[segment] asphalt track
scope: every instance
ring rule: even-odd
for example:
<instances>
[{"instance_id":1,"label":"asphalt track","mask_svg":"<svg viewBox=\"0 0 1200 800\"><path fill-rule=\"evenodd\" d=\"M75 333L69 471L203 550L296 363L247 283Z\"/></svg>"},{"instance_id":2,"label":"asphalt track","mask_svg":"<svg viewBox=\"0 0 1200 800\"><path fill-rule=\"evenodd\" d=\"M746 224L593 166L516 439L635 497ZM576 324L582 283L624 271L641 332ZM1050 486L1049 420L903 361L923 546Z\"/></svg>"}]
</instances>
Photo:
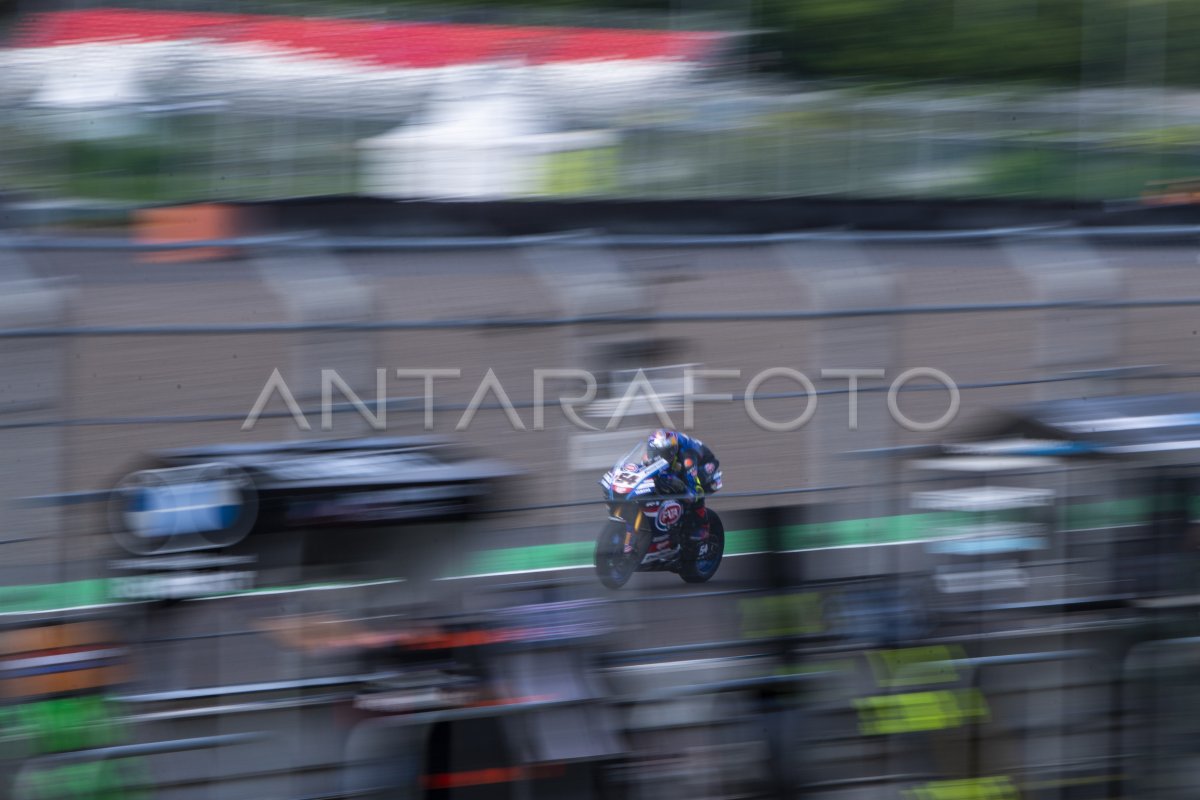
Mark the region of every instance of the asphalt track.
<instances>
[{"instance_id":1,"label":"asphalt track","mask_svg":"<svg viewBox=\"0 0 1200 800\"><path fill-rule=\"evenodd\" d=\"M287 322L298 298L280 275L312 276L362 288L370 296L372 320L504 319L568 314L575 299L553 274L610 271L614 281L633 285L647 312L727 313L818 308L823 270L832 263L857 262L888 276L897 305L1015 303L1039 300L1026 263L1006 244L893 245L730 247L681 250L430 252L266 255L204 264L144 264L124 252L26 252L5 254L28 276L71 289L65 322L82 326ZM482 452L507 458L527 474L497 505L528 506L594 498L594 470L564 471L573 430L551 409L545 431L514 431L500 411L481 411L465 434L453 430L485 371L493 367L515 402L530 400L533 368L570 366L602 367L588 347L613 332L584 325L578 329L532 329L401 331L354 335L280 334L171 337L78 337L48 345L64 366L57 406L8 416L18 422L76 421L71 427L0 429L7 458L0 465L8 495L25 496L106 489L148 450L186 444L294 438L299 433L289 419L264 420L251 432L239 427L273 368L295 369L311 386L320 367L371 376L376 368L447 366L462 369L464 378L439 383L436 400L459 409L435 414L435 432L462 438ZM721 454L728 492L876 483L887 468L841 456L845 451L911 444L963 432L991 411L1042 395L1103 390L1087 382L1037 386L1027 382L1079 368L1150 365L1163 373L1195 373L1196 308L1101 310L1077 316L1079 327L1113 340L1107 352L1080 352L1073 362L1057 363L1045 353L1046 327L1069 313L1028 311L902 317L881 326L852 321L838 328L815 320L637 326L619 336L659 342L657 361L741 370L747 377L771 366L789 366L817 376L830 358L854 357L856 366L883 364L892 374L913 365L940 368L961 385L989 384L992 388L964 391L959 417L948 430L929 436L873 423L847 435L845 397L825 396L813 420L799 431L781 435L756 428L738 402L698 407L695 430ZM89 578L88 568L65 569L62 554L82 564L107 554L106 522L95 504L14 518L6 564L24 570L20 583ZM1138 248L1067 243L1048 260L1119 269L1119 296L1129 299L1197 297L1196 248L1175 245ZM511 514L490 522L491 539L506 546L586 540L574 527L590 530L590 508ZM904 401L912 418L936 418L947 399L938 392L915 392ZM1187 389L1194 379L1133 381L1114 388L1148 391ZM762 401L762 412L779 420L796 414L800 400ZM420 415L393 413L388 432L421 432ZM332 437L364 433L363 420L354 414L338 416ZM886 413L878 393L860 399L860 417L877 420ZM841 492L803 499L861 504L866 493ZM416 395L417 382L391 381L388 397ZM224 421L171 422L168 417L226 414ZM32 345L18 369L43 377L28 361L45 355ZM855 331L869 330L852 348L829 344ZM749 508L763 501L729 498L723 509ZM764 392L796 390L782 379L763 385ZM713 385L715 391L743 391L744 381ZM844 381L817 381L820 389L844 388ZM632 419L630 436L654 420Z\"/></svg>"}]
</instances>

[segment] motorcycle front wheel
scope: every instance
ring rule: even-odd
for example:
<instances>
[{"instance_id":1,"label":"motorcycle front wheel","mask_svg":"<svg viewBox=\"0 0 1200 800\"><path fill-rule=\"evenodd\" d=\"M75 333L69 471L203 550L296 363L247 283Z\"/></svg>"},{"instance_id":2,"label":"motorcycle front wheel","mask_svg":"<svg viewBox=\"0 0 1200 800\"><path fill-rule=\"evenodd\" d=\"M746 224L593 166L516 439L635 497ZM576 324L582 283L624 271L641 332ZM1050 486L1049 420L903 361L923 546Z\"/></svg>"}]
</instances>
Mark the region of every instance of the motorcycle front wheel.
<instances>
[{"instance_id":1,"label":"motorcycle front wheel","mask_svg":"<svg viewBox=\"0 0 1200 800\"><path fill-rule=\"evenodd\" d=\"M707 509L709 521L709 535L702 541L685 543L679 571L679 575L686 583L704 583L716 574L722 559L725 540L725 533L722 521L712 509Z\"/></svg>"},{"instance_id":2,"label":"motorcycle front wheel","mask_svg":"<svg viewBox=\"0 0 1200 800\"><path fill-rule=\"evenodd\" d=\"M635 535L633 545L633 553L624 553L626 529L625 524L612 519L603 529L597 539L594 555L594 563L597 576L602 584L609 589L618 589L625 585L642 561L650 537L643 535Z\"/></svg>"}]
</instances>

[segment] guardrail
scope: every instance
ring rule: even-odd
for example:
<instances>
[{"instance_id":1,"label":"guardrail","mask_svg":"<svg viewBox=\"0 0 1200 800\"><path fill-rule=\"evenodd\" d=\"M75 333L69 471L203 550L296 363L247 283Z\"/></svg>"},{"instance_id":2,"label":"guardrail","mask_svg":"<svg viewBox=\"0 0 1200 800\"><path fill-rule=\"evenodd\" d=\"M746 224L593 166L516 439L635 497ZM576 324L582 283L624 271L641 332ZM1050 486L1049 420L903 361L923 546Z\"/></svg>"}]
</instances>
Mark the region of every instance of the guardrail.
<instances>
[{"instance_id":1,"label":"guardrail","mask_svg":"<svg viewBox=\"0 0 1200 800\"><path fill-rule=\"evenodd\" d=\"M167 243L155 243L103 237L77 237L0 234L0 246L18 250L88 250L140 252L212 248L244 248L267 247L300 250L323 250L348 251L457 250L513 248L551 244L570 247L626 247L651 248L757 246L819 242L853 242L879 244L984 242L1017 237L1047 240L1085 238L1096 238L1110 241L1133 240L1174 240L1200 238L1200 225L1093 226L1083 227L1066 223L947 231L805 231L752 234L610 234L593 231L568 231L545 234L506 236L381 237L336 235L313 232L250 236Z\"/></svg>"},{"instance_id":2,"label":"guardrail","mask_svg":"<svg viewBox=\"0 0 1200 800\"><path fill-rule=\"evenodd\" d=\"M748 498L789 496L870 488L878 484L863 483L798 487L768 490L720 491L719 498ZM106 501L111 493L106 490L96 490L17 498L13 502L22 507L37 507L63 505L77 505ZM488 514L520 513L601 505L612 502L603 498L594 498L491 509L486 510ZM1060 467L1036 470L1018 469L1021 475L1039 475L1060 473L1069 468ZM910 484L937 482L945 479L934 476L909 479ZM674 495L660 494L659 499L689 500L689 495ZM1004 474L1005 470L999 469L992 474Z\"/></svg>"},{"instance_id":3,"label":"guardrail","mask_svg":"<svg viewBox=\"0 0 1200 800\"><path fill-rule=\"evenodd\" d=\"M84 337L257 335L262 334L330 332L378 332L424 330L550 328L586 325L629 325L633 324L781 322L833 319L991 313L1057 310L1114 310L1200 307L1200 296L1189 297L1083 301L1024 301L1020 302L871 307L849 309L635 314L606 314L532 318L487 317L435 320L396 320L356 322L292 322L174 325L34 327L24 328L0 328L0 339Z\"/></svg>"},{"instance_id":4,"label":"guardrail","mask_svg":"<svg viewBox=\"0 0 1200 800\"><path fill-rule=\"evenodd\" d=\"M47 765L54 765L113 759L155 755L219 747L258 741L269 737L265 732L216 735L155 742L112 746L51 754L29 759L28 764Z\"/></svg>"},{"instance_id":5,"label":"guardrail","mask_svg":"<svg viewBox=\"0 0 1200 800\"><path fill-rule=\"evenodd\" d=\"M178 702L197 699L218 698L238 695L321 688L361 683L390 677L393 673L372 673L353 675L263 682L248 684L239 684L117 696L116 701L124 703Z\"/></svg>"},{"instance_id":6,"label":"guardrail","mask_svg":"<svg viewBox=\"0 0 1200 800\"><path fill-rule=\"evenodd\" d=\"M217 686L119 696L114 698L116 702L143 705L213 699L224 701L228 697L294 692L307 690L358 685L395 676L397 672L364 674ZM791 645L816 641L818 636L784 636L780 637L688 643L683 645L598 653L600 663L609 665L651 663L664 657L694 653L769 646L776 649L781 640ZM634 703L715 692L768 687L812 680L818 674L808 673L775 674L675 686L642 694L618 696L605 701L621 703ZM922 662L924 667L943 664L969 669L1090 658L1098 654L1088 648L1056 651L1041 651L951 659L944 662ZM593 699L551 700L489 705L449 711L442 710L403 715L421 721L463 718L511 713L588 702ZM868 651L859 643L847 643L832 647L791 650L798 657ZM274 706L246 710L275 710L308 704L308 698L294 697ZM242 710L223 703L211 707L214 713ZM343 700L344 695L318 697L331 703ZM990 635L978 635L967 639L992 640ZM773 649L756 655L775 655L779 650ZM1200 639L1175 641L1192 645Z\"/></svg>"},{"instance_id":7,"label":"guardrail","mask_svg":"<svg viewBox=\"0 0 1200 800\"><path fill-rule=\"evenodd\" d=\"M245 744L269 738L266 732L253 732L183 738L163 741L110 746L36 756L23 761L13 776L11 787L14 800L32 800L47 796L38 787L38 773L54 775L58 770L70 770L82 765L99 764L120 759L130 759L224 747ZM89 786L91 790L105 793L125 791L125 787L117 786L103 787ZM70 793L65 786L55 788L53 796L66 797ZM57 778L51 778L52 784L57 782Z\"/></svg>"}]
</instances>

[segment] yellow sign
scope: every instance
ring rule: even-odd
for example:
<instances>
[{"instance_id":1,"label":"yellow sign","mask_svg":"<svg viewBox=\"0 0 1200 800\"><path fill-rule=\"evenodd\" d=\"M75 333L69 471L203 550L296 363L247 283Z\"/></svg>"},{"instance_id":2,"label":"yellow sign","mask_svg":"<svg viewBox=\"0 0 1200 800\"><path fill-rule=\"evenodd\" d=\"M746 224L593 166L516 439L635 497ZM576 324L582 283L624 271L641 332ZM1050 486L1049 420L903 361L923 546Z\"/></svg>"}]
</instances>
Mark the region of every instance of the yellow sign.
<instances>
[{"instance_id":1,"label":"yellow sign","mask_svg":"<svg viewBox=\"0 0 1200 800\"><path fill-rule=\"evenodd\" d=\"M869 653L869 660L879 686L888 687L899 687L958 681L959 676L952 662L965 657L965 653L961 647L936 645L873 652Z\"/></svg>"},{"instance_id":2,"label":"yellow sign","mask_svg":"<svg viewBox=\"0 0 1200 800\"><path fill-rule=\"evenodd\" d=\"M940 781L931 782L912 789L904 790L903 794L906 800L1018 800L1019 792L1007 776L997 776L984 778Z\"/></svg>"},{"instance_id":3,"label":"yellow sign","mask_svg":"<svg viewBox=\"0 0 1200 800\"><path fill-rule=\"evenodd\" d=\"M956 689L873 696L855 700L854 703L859 712L859 731L866 735L882 735L929 731L952 728L976 721L985 721L991 716L985 699L979 689Z\"/></svg>"}]
</instances>

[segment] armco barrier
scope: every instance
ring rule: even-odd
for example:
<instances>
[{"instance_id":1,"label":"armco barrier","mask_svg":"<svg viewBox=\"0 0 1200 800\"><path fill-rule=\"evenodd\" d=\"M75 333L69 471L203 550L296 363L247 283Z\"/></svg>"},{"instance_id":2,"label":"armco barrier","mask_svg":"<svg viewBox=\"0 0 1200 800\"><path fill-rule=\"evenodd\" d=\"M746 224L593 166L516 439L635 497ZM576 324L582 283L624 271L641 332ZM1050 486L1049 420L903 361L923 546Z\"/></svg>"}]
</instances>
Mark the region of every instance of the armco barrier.
<instances>
[{"instance_id":1,"label":"armco barrier","mask_svg":"<svg viewBox=\"0 0 1200 800\"><path fill-rule=\"evenodd\" d=\"M489 236L485 235L439 236L363 236L340 234L319 228L306 232L250 235L241 237L152 242L93 236L54 236L8 233L0 235L0 248L33 251L119 251L141 253L224 250L233 255L249 248L268 247L296 251L329 250L342 252L505 249L551 244L569 247L705 248L710 247L757 246L814 242L850 242L880 244L988 243L1016 237L1040 240L1097 239L1109 242L1164 243L1193 242L1200 238L1200 226L1191 224L1167 225L1078 227L1064 223L1033 226L983 228L948 231L812 231L794 230L776 233L724 234L637 234L588 230L563 230L534 234Z\"/></svg>"},{"instance_id":2,"label":"armco barrier","mask_svg":"<svg viewBox=\"0 0 1200 800\"><path fill-rule=\"evenodd\" d=\"M1020 311L1145 309L1191 307L1200 305L1200 296L1114 301L1077 301L985 303L909 306L820 311L781 310L754 312L651 314L616 314L555 317L503 318L484 317L437 320L399 320L363 322L254 323L238 324L37 327L0 328L0 338L12 339L93 336L174 336L244 335L302 332L360 332L473 329L554 328L584 325L621 325L663 323L730 323L798 321L840 318L996 313ZM1052 378L1039 380L1068 380L1072 378Z\"/></svg>"}]
</instances>

